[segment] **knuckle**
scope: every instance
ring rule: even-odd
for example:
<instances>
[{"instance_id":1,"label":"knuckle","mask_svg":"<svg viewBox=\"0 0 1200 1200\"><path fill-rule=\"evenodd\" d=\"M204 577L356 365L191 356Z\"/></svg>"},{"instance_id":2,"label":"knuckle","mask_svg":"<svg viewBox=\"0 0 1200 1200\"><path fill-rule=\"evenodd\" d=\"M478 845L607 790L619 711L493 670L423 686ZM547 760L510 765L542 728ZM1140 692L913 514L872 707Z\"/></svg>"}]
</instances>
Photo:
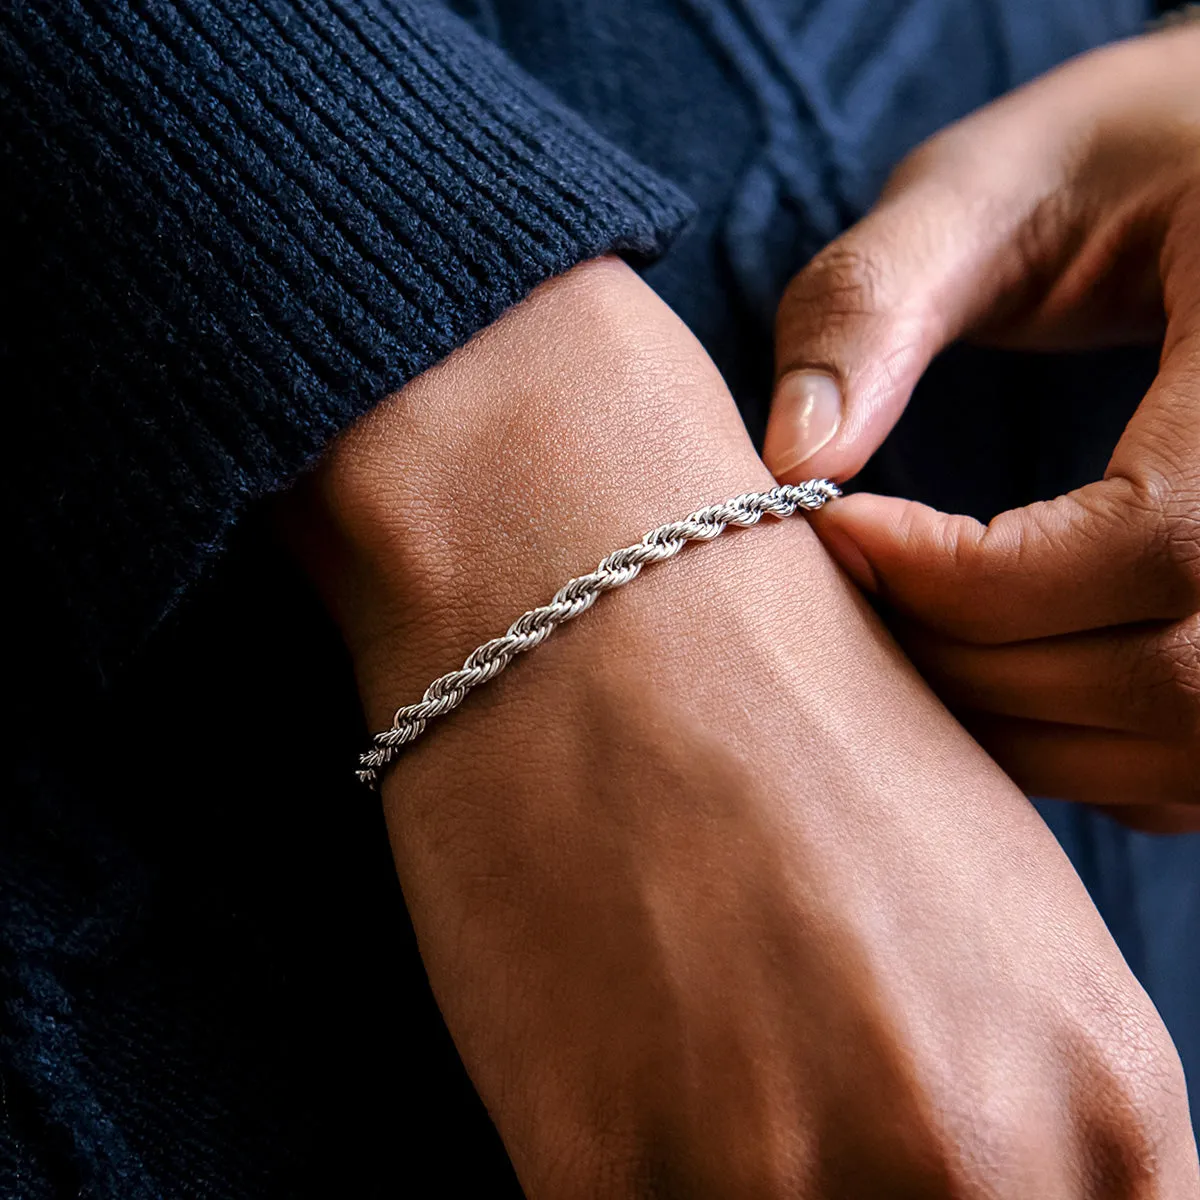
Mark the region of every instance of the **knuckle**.
<instances>
[{"instance_id":1,"label":"knuckle","mask_svg":"<svg viewBox=\"0 0 1200 1200\"><path fill-rule=\"evenodd\" d=\"M802 321L818 317L823 323L875 315L886 310L887 277L882 258L867 252L856 235L852 233L832 243L822 251L794 278L787 291L781 311L781 321Z\"/></svg>"},{"instance_id":2,"label":"knuckle","mask_svg":"<svg viewBox=\"0 0 1200 1200\"><path fill-rule=\"evenodd\" d=\"M1045 263L1054 253L1054 248L1062 243L1064 232L1071 227L1076 199L1067 188L1054 188L1041 198L1031 209L1015 231L1014 248L1022 267L1023 277L1031 280L1037 280L1045 274Z\"/></svg>"},{"instance_id":3,"label":"knuckle","mask_svg":"<svg viewBox=\"0 0 1200 1200\"><path fill-rule=\"evenodd\" d=\"M1173 1194L1169 1189L1175 1173L1179 1145L1186 1143L1190 1122L1183 1070L1179 1056L1160 1019L1146 1004L1130 1000L1115 1004L1105 1019L1082 1035L1086 1052L1077 1076L1082 1083L1079 1136L1091 1183L1101 1194L1139 1200L1153 1200Z\"/></svg>"},{"instance_id":4,"label":"knuckle","mask_svg":"<svg viewBox=\"0 0 1200 1200\"><path fill-rule=\"evenodd\" d=\"M1200 504L1192 503L1183 497L1175 496L1163 508L1158 531L1158 546L1171 583L1178 596L1178 602L1186 611L1194 613L1200 611Z\"/></svg>"},{"instance_id":5,"label":"knuckle","mask_svg":"<svg viewBox=\"0 0 1200 1200\"><path fill-rule=\"evenodd\" d=\"M903 1104L884 1121L868 1120L851 1129L785 1105L749 1116L741 1107L722 1110L719 1100L700 1129L661 1113L637 1135L619 1142L600 1142L560 1155L536 1176L535 1194L561 1200L697 1200L701 1197L753 1197L757 1200L814 1200L832 1194L829 1187L844 1187L853 1179L854 1189L836 1193L848 1197L890 1194L900 1180L907 1185L906 1193L934 1199L984 1196L978 1172L963 1168L958 1149L947 1129L916 1105Z\"/></svg>"},{"instance_id":6,"label":"knuckle","mask_svg":"<svg viewBox=\"0 0 1200 1200\"><path fill-rule=\"evenodd\" d=\"M1158 640L1154 678L1156 695L1165 703L1167 715L1177 732L1187 740L1200 738L1200 615L1195 615L1175 624Z\"/></svg>"}]
</instances>

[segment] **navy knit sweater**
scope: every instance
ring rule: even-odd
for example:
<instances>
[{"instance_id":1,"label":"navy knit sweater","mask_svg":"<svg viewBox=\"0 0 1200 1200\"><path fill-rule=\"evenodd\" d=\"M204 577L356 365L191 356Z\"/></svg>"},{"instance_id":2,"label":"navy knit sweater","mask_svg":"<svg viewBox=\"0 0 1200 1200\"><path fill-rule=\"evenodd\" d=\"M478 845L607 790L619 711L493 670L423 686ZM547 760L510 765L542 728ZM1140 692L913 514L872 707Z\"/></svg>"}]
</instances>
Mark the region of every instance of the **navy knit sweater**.
<instances>
[{"instance_id":1,"label":"navy knit sweater","mask_svg":"<svg viewBox=\"0 0 1200 1200\"><path fill-rule=\"evenodd\" d=\"M361 412L454 349L544 279L605 250L626 253L703 338L756 429L768 394L770 310L789 274L868 205L893 162L922 136L1073 53L1137 29L1151 6L1137 0L172 0L12 0L0 7L0 276L9 315L0 325L14 593L10 662L25 702L0 815L0 1199L510 1194L516 1186L428 997L376 814L345 771L360 736L352 683L331 628L254 523L255 502L287 485ZM930 497L976 509L1012 503L1047 481L1000 463L991 426L992 492ZM289 737L293 752L267 770L252 763L260 736ZM891 485L911 492L915 459L888 455ZM1014 381L995 369L997 396ZM455 1154L432 1151L449 1134Z\"/></svg>"},{"instance_id":2,"label":"navy knit sweater","mask_svg":"<svg viewBox=\"0 0 1200 1200\"><path fill-rule=\"evenodd\" d=\"M444 356L544 279L589 256L617 248L643 257L659 253L689 208L681 194L589 130L456 17L429 0L124 3L22 0L0 11L0 104L3 108L5 182L0 198L10 319L0 331L0 362L10 395L30 398L16 407L8 476L18 495L20 557L50 599L71 604L65 634L101 668L145 635L205 567L248 501L287 484L354 416Z\"/></svg>"}]
</instances>

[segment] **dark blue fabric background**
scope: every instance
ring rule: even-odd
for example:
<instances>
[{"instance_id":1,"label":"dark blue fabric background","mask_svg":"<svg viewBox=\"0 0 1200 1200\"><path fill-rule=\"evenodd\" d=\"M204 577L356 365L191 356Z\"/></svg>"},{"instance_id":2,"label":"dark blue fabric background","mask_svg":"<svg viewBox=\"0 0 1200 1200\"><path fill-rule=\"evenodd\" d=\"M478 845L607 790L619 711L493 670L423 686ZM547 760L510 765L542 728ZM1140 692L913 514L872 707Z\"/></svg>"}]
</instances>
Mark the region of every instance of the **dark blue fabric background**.
<instances>
[{"instance_id":1,"label":"dark blue fabric background","mask_svg":"<svg viewBox=\"0 0 1200 1200\"><path fill-rule=\"evenodd\" d=\"M376 808L347 772L362 736L352 680L333 629L252 516L237 531L225 560L152 644L112 699L83 711L52 697L50 710L72 722L65 738L33 707L16 730L23 754L0 810L0 853L6 940L0 966L6 1035L0 1069L0 1197L113 1197L518 1195L501 1147L471 1090L428 993ZM459 0L455 8L609 139L680 186L698 205L697 219L646 276L697 332L729 380L752 430L761 432L768 393L771 309L791 272L867 207L892 164L922 136L1075 52L1139 29L1149 5L1125 0ZM863 483L983 516L1095 477L1153 368L1153 355L1125 352L1067 360L957 349L939 361ZM1196 1081L1200 1076L1200 842L1130 835L1088 811L1050 806L1045 810L1134 966L1162 1008Z\"/></svg>"},{"instance_id":2,"label":"dark blue fabric background","mask_svg":"<svg viewBox=\"0 0 1200 1200\"><path fill-rule=\"evenodd\" d=\"M495 0L492 27L514 56L617 142L679 183L700 204L701 217L647 277L701 337L732 385L752 431L763 429L773 308L794 268L867 208L899 156L936 129L1081 50L1141 30L1151 7L1137 0L1075 1L999 0L957 4L911 0L743 0L681 0L682 24L668 5L613 4L584 10L550 1ZM859 484L986 518L1007 508L1057 494L1100 476L1124 423L1154 372L1154 353L1128 351L1077 357L1028 356L958 348L934 367L918 392L909 416ZM1166 839L1126 831L1094 812L1048 802L1041 809L1071 857L1126 955L1168 1021L1196 1088L1200 1091L1200 836Z\"/></svg>"}]
</instances>

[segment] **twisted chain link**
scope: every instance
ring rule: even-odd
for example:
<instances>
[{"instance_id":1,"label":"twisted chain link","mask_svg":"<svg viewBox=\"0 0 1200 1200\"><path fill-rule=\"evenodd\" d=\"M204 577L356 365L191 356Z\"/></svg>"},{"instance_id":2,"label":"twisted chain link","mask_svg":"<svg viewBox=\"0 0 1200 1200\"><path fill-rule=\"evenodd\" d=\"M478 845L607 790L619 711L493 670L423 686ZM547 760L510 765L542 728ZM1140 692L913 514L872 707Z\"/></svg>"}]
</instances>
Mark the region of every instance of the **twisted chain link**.
<instances>
[{"instance_id":1,"label":"twisted chain link","mask_svg":"<svg viewBox=\"0 0 1200 1200\"><path fill-rule=\"evenodd\" d=\"M390 728L373 736L371 749L360 756L359 780L376 789L383 771L398 754L425 731L429 721L456 709L473 689L502 672L517 655L530 650L548 638L555 629L588 610L602 594L633 581L645 565L674 557L689 542L711 542L730 526L745 527L757 524L765 514L785 519L800 510L814 511L841 495L840 489L827 479L813 479L794 485L780 485L766 492L749 493L698 510L683 519L652 529L637 543L607 555L591 573L569 580L546 605L527 611L514 622L503 636L487 641L473 651L460 668L433 680L420 701L397 709Z\"/></svg>"}]
</instances>

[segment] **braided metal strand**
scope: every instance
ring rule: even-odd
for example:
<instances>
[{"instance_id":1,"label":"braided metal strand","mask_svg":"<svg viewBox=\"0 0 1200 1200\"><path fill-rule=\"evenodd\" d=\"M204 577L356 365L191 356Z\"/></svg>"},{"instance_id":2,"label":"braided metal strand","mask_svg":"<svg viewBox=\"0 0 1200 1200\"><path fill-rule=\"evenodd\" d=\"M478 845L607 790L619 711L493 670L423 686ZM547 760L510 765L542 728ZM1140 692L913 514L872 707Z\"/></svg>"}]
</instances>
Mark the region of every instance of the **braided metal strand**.
<instances>
[{"instance_id":1,"label":"braided metal strand","mask_svg":"<svg viewBox=\"0 0 1200 1200\"><path fill-rule=\"evenodd\" d=\"M757 524L765 514L785 519L800 510L815 511L842 493L830 480L814 479L794 485L780 485L766 492L748 493L696 511L683 519L652 529L637 543L607 555L591 573L569 580L547 604L528 611L514 621L505 634L476 647L460 668L433 680L420 701L397 709L391 728L374 735L371 749L361 756L357 778L375 789L384 770L403 748L424 733L429 721L458 708L471 690L502 672L515 656L538 646L559 626L588 610L603 593L624 585L636 578L646 564L664 561L676 555L688 542L713 540L729 526L745 527Z\"/></svg>"}]
</instances>

